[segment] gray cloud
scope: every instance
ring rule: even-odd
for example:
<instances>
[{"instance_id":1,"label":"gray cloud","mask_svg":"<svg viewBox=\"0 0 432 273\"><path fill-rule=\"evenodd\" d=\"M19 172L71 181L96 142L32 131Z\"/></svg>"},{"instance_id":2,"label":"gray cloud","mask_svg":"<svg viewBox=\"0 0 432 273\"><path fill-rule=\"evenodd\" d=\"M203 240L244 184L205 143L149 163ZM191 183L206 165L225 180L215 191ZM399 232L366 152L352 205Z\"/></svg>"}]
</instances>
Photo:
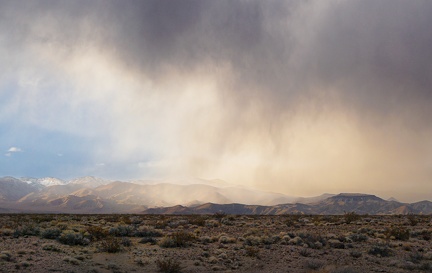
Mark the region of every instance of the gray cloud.
<instances>
[{"instance_id":1,"label":"gray cloud","mask_svg":"<svg viewBox=\"0 0 432 273\"><path fill-rule=\"evenodd\" d=\"M30 66L43 66L44 57L35 56L36 48L48 49L65 59L85 56L86 51L97 52L117 72L120 83L129 73L137 81L151 81L152 88L135 88L132 94L137 95L119 107L115 98L110 101L102 94L89 101L101 104L95 109L103 109L103 123L108 124L114 120L124 129L123 119L130 116L130 127L139 125L140 117L150 113L130 107L131 101L143 106L156 93L164 98L157 100L165 116L151 117L156 121L143 124L155 131L153 138L158 140L162 134L183 153L192 170L198 166L205 170L232 155L250 152L257 157L259 167L251 171L261 180L265 177L282 177L275 180L287 181L289 176L283 167L268 166L263 162L272 161L289 162L293 154L301 154L302 149L296 150L296 132L323 134L331 130L337 135L362 136L353 146L360 143L368 152L366 158L379 158L387 173L404 166L421 166L415 172L408 170L401 176L406 180L411 175L423 181L429 177L431 168L428 153L430 146L432 103L432 50L432 33L429 29L432 24L432 2L395 0L373 1L161 1L56 1L35 1L1 1L0 7L0 59L12 65L0 68L2 75L13 74ZM167 83L173 80L199 82L204 75L216 81L213 103L198 103L191 97L189 103L166 106L167 102L175 104L186 92L179 81L179 88L166 88ZM136 128L127 135L137 139L148 134L147 130ZM180 112L196 121L179 120L180 125L174 125ZM194 105L200 115L187 112L184 107ZM392 168L390 163L382 163L393 158L399 158ZM319 137L309 139L310 143L321 143ZM179 133L175 141L165 135ZM334 145L331 141L324 137L323 145ZM58 74L47 72L47 77L57 78ZM106 125L105 131L111 130L116 126ZM354 174L348 172L339 182ZM308 156L315 156L314 151L307 150ZM111 107L118 107L118 112L110 112ZM347 142L341 149L349 148L351 143ZM338 169L335 158L334 165L327 168ZM304 128L302 124L307 124L316 129ZM108 96L118 97L113 90ZM368 177L375 181L382 176ZM215 107L210 110L203 109L209 105ZM57 71L53 65L50 70Z\"/></svg>"}]
</instances>

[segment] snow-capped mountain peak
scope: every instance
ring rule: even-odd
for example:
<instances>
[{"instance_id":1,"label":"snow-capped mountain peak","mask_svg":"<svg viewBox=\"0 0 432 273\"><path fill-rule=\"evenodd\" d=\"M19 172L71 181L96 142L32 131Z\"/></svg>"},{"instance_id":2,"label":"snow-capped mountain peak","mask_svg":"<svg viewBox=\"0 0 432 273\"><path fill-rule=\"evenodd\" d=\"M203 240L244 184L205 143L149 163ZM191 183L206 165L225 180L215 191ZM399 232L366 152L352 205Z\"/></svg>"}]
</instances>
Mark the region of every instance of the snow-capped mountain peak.
<instances>
[{"instance_id":1,"label":"snow-capped mountain peak","mask_svg":"<svg viewBox=\"0 0 432 273\"><path fill-rule=\"evenodd\" d=\"M37 178L25 177L24 177L20 179L20 180L27 183L27 184L36 185L48 186L63 185L67 184L66 182L60 179L52 177Z\"/></svg>"}]
</instances>

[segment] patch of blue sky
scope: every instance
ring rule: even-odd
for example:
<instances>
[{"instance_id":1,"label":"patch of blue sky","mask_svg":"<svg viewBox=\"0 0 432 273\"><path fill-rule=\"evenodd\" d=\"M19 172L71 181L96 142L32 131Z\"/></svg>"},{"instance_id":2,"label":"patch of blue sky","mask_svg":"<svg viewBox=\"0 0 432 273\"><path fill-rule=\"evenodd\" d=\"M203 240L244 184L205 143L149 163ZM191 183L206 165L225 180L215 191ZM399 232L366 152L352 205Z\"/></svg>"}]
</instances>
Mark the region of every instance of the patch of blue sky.
<instances>
[{"instance_id":1,"label":"patch of blue sky","mask_svg":"<svg viewBox=\"0 0 432 273\"><path fill-rule=\"evenodd\" d=\"M0 159L0 175L44 177L45 176L53 176L63 178L71 176L75 177L77 174L81 174L84 169L93 164L92 149L95 143L93 139L81 137L60 132L45 130L34 126L13 124L13 121L0 123L0 140L2 152ZM12 153L8 152L11 147L18 147L21 151Z\"/></svg>"}]
</instances>

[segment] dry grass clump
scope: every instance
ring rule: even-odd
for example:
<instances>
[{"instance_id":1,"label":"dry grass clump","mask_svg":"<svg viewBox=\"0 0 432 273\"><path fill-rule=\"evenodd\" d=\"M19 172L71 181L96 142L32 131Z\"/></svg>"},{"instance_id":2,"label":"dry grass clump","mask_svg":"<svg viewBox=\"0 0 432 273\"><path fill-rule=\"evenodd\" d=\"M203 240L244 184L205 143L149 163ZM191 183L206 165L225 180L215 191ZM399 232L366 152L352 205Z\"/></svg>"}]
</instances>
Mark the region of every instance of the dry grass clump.
<instances>
[{"instance_id":1,"label":"dry grass clump","mask_svg":"<svg viewBox=\"0 0 432 273\"><path fill-rule=\"evenodd\" d=\"M42 249L48 251L59 252L61 251L59 247L55 244L51 243L47 243L42 245Z\"/></svg>"},{"instance_id":2,"label":"dry grass clump","mask_svg":"<svg viewBox=\"0 0 432 273\"><path fill-rule=\"evenodd\" d=\"M64 261L74 265L78 265L79 264L79 260L76 259L72 257L67 256L69 257L66 257L62 260Z\"/></svg>"},{"instance_id":3,"label":"dry grass clump","mask_svg":"<svg viewBox=\"0 0 432 273\"><path fill-rule=\"evenodd\" d=\"M157 260L156 261L156 265L158 269L159 272L168 273L177 273L181 272L182 268L181 263L176 260L169 258L171 259Z\"/></svg>"},{"instance_id":4,"label":"dry grass clump","mask_svg":"<svg viewBox=\"0 0 432 273\"><path fill-rule=\"evenodd\" d=\"M246 246L245 248L245 252L246 256L258 258L259 256L259 252L260 252L259 248L251 246Z\"/></svg>"},{"instance_id":5,"label":"dry grass clump","mask_svg":"<svg viewBox=\"0 0 432 273\"><path fill-rule=\"evenodd\" d=\"M42 237L40 238L51 239L56 239L61 235L62 231L60 229L56 228L50 228L42 231L40 235Z\"/></svg>"},{"instance_id":6,"label":"dry grass clump","mask_svg":"<svg viewBox=\"0 0 432 273\"><path fill-rule=\"evenodd\" d=\"M73 231L71 230L66 230L65 232L64 230L58 238L58 241L63 244L72 246L76 245L80 245L84 246L89 244L90 242L91 241L82 234L83 233Z\"/></svg>"},{"instance_id":7,"label":"dry grass clump","mask_svg":"<svg viewBox=\"0 0 432 273\"><path fill-rule=\"evenodd\" d=\"M0 261L11 261L13 260L12 255L9 251L3 251L1 252L0 253Z\"/></svg>"},{"instance_id":8,"label":"dry grass clump","mask_svg":"<svg viewBox=\"0 0 432 273\"><path fill-rule=\"evenodd\" d=\"M205 225L207 218L206 216L198 215L191 215L188 220L189 224L199 226L205 226Z\"/></svg>"},{"instance_id":9,"label":"dry grass clump","mask_svg":"<svg viewBox=\"0 0 432 273\"><path fill-rule=\"evenodd\" d=\"M386 238L398 240L405 241L409 240L410 236L410 233L408 229L401 227L394 227L386 229L385 233Z\"/></svg>"},{"instance_id":10,"label":"dry grass clump","mask_svg":"<svg viewBox=\"0 0 432 273\"><path fill-rule=\"evenodd\" d=\"M305 262L305 267L311 270L319 270L325 267L326 263L324 261L316 259L307 259Z\"/></svg>"},{"instance_id":11,"label":"dry grass clump","mask_svg":"<svg viewBox=\"0 0 432 273\"><path fill-rule=\"evenodd\" d=\"M109 232L101 227L102 226L88 226L86 230L90 235L92 241L97 241L107 237L109 234Z\"/></svg>"},{"instance_id":12,"label":"dry grass clump","mask_svg":"<svg viewBox=\"0 0 432 273\"><path fill-rule=\"evenodd\" d=\"M347 224L349 224L355 221L359 221L361 218L361 216L355 212L346 212L344 215L344 219Z\"/></svg>"},{"instance_id":13,"label":"dry grass clump","mask_svg":"<svg viewBox=\"0 0 432 273\"><path fill-rule=\"evenodd\" d=\"M166 236L159 242L159 246L167 248L181 247L185 247L190 246L191 242L195 240L195 236L191 233L183 231L178 231Z\"/></svg>"},{"instance_id":14,"label":"dry grass clump","mask_svg":"<svg viewBox=\"0 0 432 273\"><path fill-rule=\"evenodd\" d=\"M100 242L100 250L104 252L112 253L116 253L121 251L122 250L121 245L121 240L117 238L113 237L108 237Z\"/></svg>"}]
</instances>

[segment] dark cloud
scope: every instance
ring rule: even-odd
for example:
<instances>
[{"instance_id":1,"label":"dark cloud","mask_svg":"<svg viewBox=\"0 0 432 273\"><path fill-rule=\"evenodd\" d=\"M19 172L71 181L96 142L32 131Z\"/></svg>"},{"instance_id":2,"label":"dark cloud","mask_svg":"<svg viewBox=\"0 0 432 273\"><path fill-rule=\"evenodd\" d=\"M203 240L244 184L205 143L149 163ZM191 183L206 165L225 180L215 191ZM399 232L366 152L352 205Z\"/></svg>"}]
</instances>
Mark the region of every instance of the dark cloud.
<instances>
[{"instance_id":1,"label":"dark cloud","mask_svg":"<svg viewBox=\"0 0 432 273\"><path fill-rule=\"evenodd\" d=\"M101 17L99 10L95 27L101 27L104 33L103 46L111 47L123 64L156 78L165 72L163 68L167 66L184 71L193 71L196 66L210 63L210 67L228 63L232 68L232 80L225 90L234 101L242 104L246 101L258 101L271 110L272 114L277 114L293 107L302 99L316 100L317 94L321 96L317 103L333 103L326 93L329 89L350 108L356 109L360 113L368 112L376 117L393 115L403 108L417 104L423 116L431 103L432 66L431 61L432 33L428 30L432 22L432 4L427 1L354 1L322 3L318 1L287 3L276 1L265 2L259 1L175 1L141 1L122 3L116 2L104 4L106 17Z\"/></svg>"},{"instance_id":2,"label":"dark cloud","mask_svg":"<svg viewBox=\"0 0 432 273\"><path fill-rule=\"evenodd\" d=\"M2 14L14 27L4 26L1 30L13 33L12 37L38 38L48 42L59 42L65 46L86 45L97 46L114 54L125 66L156 78L165 72L163 68L169 66L185 71L206 63L217 66L228 62L232 67L234 93L241 99L260 99L278 109L284 108L306 94L316 95L316 89L336 89L342 99L352 105L377 111L388 107L389 100L396 104L408 101L430 101L431 94L432 54L432 32L428 30L432 24L432 4L428 1L339 1L323 3L319 1L295 2L269 1L157 1L44 1L2 1ZM50 24L51 31L42 32L32 29L32 23L37 20ZM251 86L260 86L258 94L249 92Z\"/></svg>"}]
</instances>

